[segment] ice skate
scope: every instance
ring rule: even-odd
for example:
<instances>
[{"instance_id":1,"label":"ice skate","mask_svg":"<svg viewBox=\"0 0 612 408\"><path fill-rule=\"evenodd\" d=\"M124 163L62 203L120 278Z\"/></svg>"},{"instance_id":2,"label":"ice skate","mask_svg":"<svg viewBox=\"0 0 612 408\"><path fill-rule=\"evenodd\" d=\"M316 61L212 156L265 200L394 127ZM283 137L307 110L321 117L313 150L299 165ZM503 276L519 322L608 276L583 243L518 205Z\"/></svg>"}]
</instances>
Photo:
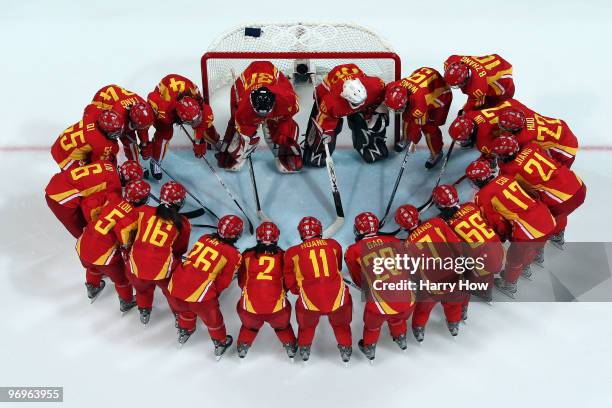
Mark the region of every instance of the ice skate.
<instances>
[{"instance_id":1,"label":"ice skate","mask_svg":"<svg viewBox=\"0 0 612 408\"><path fill-rule=\"evenodd\" d=\"M495 278L494 283L495 287L501 292L507 296L515 300L515 296L517 292L517 286L516 282L513 283L507 282L502 278Z\"/></svg>"},{"instance_id":2,"label":"ice skate","mask_svg":"<svg viewBox=\"0 0 612 408\"><path fill-rule=\"evenodd\" d=\"M399 347L400 349L405 351L407 348L407 338L406 333L402 334L397 337L394 337L393 340Z\"/></svg>"},{"instance_id":3,"label":"ice skate","mask_svg":"<svg viewBox=\"0 0 612 408\"><path fill-rule=\"evenodd\" d=\"M162 179L162 172L161 168L158 164L158 162L153 161L155 160L150 160L150 169L151 175L154 180L158 181Z\"/></svg>"},{"instance_id":4,"label":"ice skate","mask_svg":"<svg viewBox=\"0 0 612 408\"><path fill-rule=\"evenodd\" d=\"M560 232L559 233L552 236L549 241L556 247L561 250L564 250L565 246L564 234L564 230Z\"/></svg>"},{"instance_id":5,"label":"ice skate","mask_svg":"<svg viewBox=\"0 0 612 408\"><path fill-rule=\"evenodd\" d=\"M179 348L180 348L187 342L190 337L195 331L195 328L194 330L190 330L182 328L178 328L178 339Z\"/></svg>"},{"instance_id":6,"label":"ice skate","mask_svg":"<svg viewBox=\"0 0 612 408\"><path fill-rule=\"evenodd\" d=\"M147 325L149 323L151 311L153 309L149 308L141 308L139 307L140 316L140 320L143 325Z\"/></svg>"},{"instance_id":7,"label":"ice skate","mask_svg":"<svg viewBox=\"0 0 612 408\"><path fill-rule=\"evenodd\" d=\"M373 344L365 346L363 342L363 340L359 340L358 345L359 350L364 354L372 365L375 358L376 347L376 344Z\"/></svg>"},{"instance_id":8,"label":"ice skate","mask_svg":"<svg viewBox=\"0 0 612 408\"><path fill-rule=\"evenodd\" d=\"M293 361L295 356L296 356L298 349L298 347L296 343L286 343L282 345L286 352L288 357Z\"/></svg>"},{"instance_id":9,"label":"ice skate","mask_svg":"<svg viewBox=\"0 0 612 408\"><path fill-rule=\"evenodd\" d=\"M459 322L448 322L447 320L447 326L450 333L453 337L457 336L459 332Z\"/></svg>"},{"instance_id":10,"label":"ice skate","mask_svg":"<svg viewBox=\"0 0 612 408\"><path fill-rule=\"evenodd\" d=\"M461 315L461 319L464 323L468 318L468 306L466 305L462 305Z\"/></svg>"},{"instance_id":11,"label":"ice skate","mask_svg":"<svg viewBox=\"0 0 612 408\"><path fill-rule=\"evenodd\" d=\"M136 306L136 301L134 300L128 301L121 299L119 299L120 306L120 310L123 315Z\"/></svg>"},{"instance_id":12,"label":"ice skate","mask_svg":"<svg viewBox=\"0 0 612 408\"><path fill-rule=\"evenodd\" d=\"M309 359L311 350L311 346L309 345L307 346L300 346L299 348L299 352L303 362L307 362Z\"/></svg>"},{"instance_id":13,"label":"ice skate","mask_svg":"<svg viewBox=\"0 0 612 408\"><path fill-rule=\"evenodd\" d=\"M226 351L231 345L233 342L233 338L231 335L227 335L226 338L225 342L222 342L218 340L213 339L214 349L214 353L217 360L218 361L220 360Z\"/></svg>"},{"instance_id":14,"label":"ice skate","mask_svg":"<svg viewBox=\"0 0 612 408\"><path fill-rule=\"evenodd\" d=\"M90 300L90 303L93 303L97 298L104 288L105 286L105 281L101 279L100 284L97 288L93 284L87 283L85 284L87 292L87 295Z\"/></svg>"},{"instance_id":15,"label":"ice skate","mask_svg":"<svg viewBox=\"0 0 612 408\"><path fill-rule=\"evenodd\" d=\"M534 280L533 279L533 273L529 264L528 266L524 267L523 271L521 273L521 277L530 281Z\"/></svg>"},{"instance_id":16,"label":"ice skate","mask_svg":"<svg viewBox=\"0 0 612 408\"><path fill-rule=\"evenodd\" d=\"M341 358L344 363L348 363L350 360L352 353L352 348L351 346L347 346L337 345L338 349L340 353Z\"/></svg>"},{"instance_id":17,"label":"ice skate","mask_svg":"<svg viewBox=\"0 0 612 408\"><path fill-rule=\"evenodd\" d=\"M539 250L533 262L533 264L539 267L543 268L545 259L544 256L544 248L543 248Z\"/></svg>"},{"instance_id":18,"label":"ice skate","mask_svg":"<svg viewBox=\"0 0 612 408\"><path fill-rule=\"evenodd\" d=\"M415 338L419 343L423 342L425 329L424 327L413 327L412 330L413 334Z\"/></svg>"},{"instance_id":19,"label":"ice skate","mask_svg":"<svg viewBox=\"0 0 612 408\"><path fill-rule=\"evenodd\" d=\"M437 154L431 154L425 163L425 168L427 169L431 169L435 167L442 158L443 155L441 151Z\"/></svg>"},{"instance_id":20,"label":"ice skate","mask_svg":"<svg viewBox=\"0 0 612 408\"><path fill-rule=\"evenodd\" d=\"M237 346L238 357L242 359L244 359L246 356L250 347L250 345L246 343L238 343Z\"/></svg>"}]
</instances>

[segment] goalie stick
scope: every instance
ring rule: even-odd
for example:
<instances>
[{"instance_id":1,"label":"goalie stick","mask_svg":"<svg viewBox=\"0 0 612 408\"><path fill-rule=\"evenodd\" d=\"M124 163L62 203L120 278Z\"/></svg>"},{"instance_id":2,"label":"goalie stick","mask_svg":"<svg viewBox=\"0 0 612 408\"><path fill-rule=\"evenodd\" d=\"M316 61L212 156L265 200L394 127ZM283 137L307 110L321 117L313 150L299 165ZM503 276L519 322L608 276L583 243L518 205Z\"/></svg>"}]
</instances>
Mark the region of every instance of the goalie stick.
<instances>
[{"instance_id":1,"label":"goalie stick","mask_svg":"<svg viewBox=\"0 0 612 408\"><path fill-rule=\"evenodd\" d=\"M211 210L207 207L195 196L187 189L185 187L186 194L188 195L207 212L212 216L218 221L219 217ZM164 169L159 162L151 157L150 160L158 166L169 178L178 183L179 183L176 178L175 178Z\"/></svg>"},{"instance_id":2,"label":"goalie stick","mask_svg":"<svg viewBox=\"0 0 612 408\"><path fill-rule=\"evenodd\" d=\"M217 179L220 184L236 205L245 217L248 225L249 232L252 236L254 232L254 228L252 223L245 211L239 203L237 199L229 188L221 178L218 173L211 164L206 158L205 156L201 156L203 160L211 172ZM183 131L188 139L195 145L195 141L182 124L179 125Z\"/></svg>"},{"instance_id":3,"label":"goalie stick","mask_svg":"<svg viewBox=\"0 0 612 408\"><path fill-rule=\"evenodd\" d=\"M323 236L328 237L332 236L343 226L345 217L342 204L341 197L337 182L334 163L330 153L328 143L323 141L326 154L326 167L330 181L336 214L337 217L333 223L323 231ZM311 80L314 94L314 102L318 111L318 101L316 97L316 73L310 73ZM318 127L318 125L313 117L314 132Z\"/></svg>"},{"instance_id":4,"label":"goalie stick","mask_svg":"<svg viewBox=\"0 0 612 408\"><path fill-rule=\"evenodd\" d=\"M269 217L263 212L260 201L258 191L254 169L252 161L252 155L255 149L251 149L247 158L249 166L249 170L252 188L253 190L256 203L257 216L261 222L271 221ZM230 68L230 74L231 72L233 82L232 86L234 89L234 93L237 104L239 102L239 98L238 91L235 85L236 81L236 75L234 70Z\"/></svg>"},{"instance_id":5,"label":"goalie stick","mask_svg":"<svg viewBox=\"0 0 612 408\"><path fill-rule=\"evenodd\" d=\"M390 197L384 214L380 222L380 227L383 227L389 214L391 207L399 185L401 179L407 163L409 157L415 143L411 142L408 146L404 157L397 177L395 183L392 193Z\"/></svg>"}]
</instances>

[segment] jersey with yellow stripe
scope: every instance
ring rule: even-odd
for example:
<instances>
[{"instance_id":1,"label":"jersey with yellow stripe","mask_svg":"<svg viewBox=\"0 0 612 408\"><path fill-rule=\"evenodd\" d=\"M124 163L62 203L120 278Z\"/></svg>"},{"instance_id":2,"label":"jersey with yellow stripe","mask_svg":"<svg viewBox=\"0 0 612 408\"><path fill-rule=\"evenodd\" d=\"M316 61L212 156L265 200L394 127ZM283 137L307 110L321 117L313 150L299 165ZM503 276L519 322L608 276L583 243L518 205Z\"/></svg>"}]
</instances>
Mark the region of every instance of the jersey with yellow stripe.
<instances>
[{"instance_id":1,"label":"jersey with yellow stripe","mask_svg":"<svg viewBox=\"0 0 612 408\"><path fill-rule=\"evenodd\" d=\"M242 290L242 293L240 301L244 310L251 313L258 314L268 314L275 313L283 309L286 305L286 299L283 278L283 261L284 251L279 249L276 253L265 253L257 254L255 249L248 249L243 254L243 261L238 274L238 283Z\"/></svg>"}]
</instances>

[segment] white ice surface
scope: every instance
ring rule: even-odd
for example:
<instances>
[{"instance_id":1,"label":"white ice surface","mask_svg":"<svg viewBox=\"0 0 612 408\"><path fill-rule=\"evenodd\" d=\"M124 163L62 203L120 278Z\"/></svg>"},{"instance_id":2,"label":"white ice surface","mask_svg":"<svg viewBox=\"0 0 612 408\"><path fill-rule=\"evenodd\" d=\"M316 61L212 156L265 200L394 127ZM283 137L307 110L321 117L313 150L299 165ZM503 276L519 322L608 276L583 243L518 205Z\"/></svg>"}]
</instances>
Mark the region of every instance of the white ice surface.
<instances>
[{"instance_id":1,"label":"white ice surface","mask_svg":"<svg viewBox=\"0 0 612 408\"><path fill-rule=\"evenodd\" d=\"M513 2L499 7L490 2L385 2L380 4L313 1L303 4L287 2L181 2L179 6L153 1L106 2L84 9L79 3L33 1L4 3L0 16L3 93L0 109L4 125L0 138L1 209L0 270L4 279L0 287L0 385L64 385L66 407L201 405L206 406L424 406L606 406L612 397L610 303L472 305L470 320L455 340L448 335L439 309L434 310L423 346L411 341L407 354L400 353L383 330L374 368L368 365L357 350L348 369L340 363L332 333L325 320L320 323L309 366L287 363L270 328L263 328L246 361L241 365L233 350L218 364L213 360L210 340L201 326L181 351L177 351L172 317L159 293L150 325L142 328L134 311L121 319L111 286L89 306L83 285L84 275L73 248L74 242L49 213L41 192L56 168L47 151L35 151L38 146L48 147L59 132L76 120L96 89L112 81L146 95L163 75L174 71L199 80L199 58L215 35L239 23L254 20L317 20L354 21L372 28L391 41L404 60L404 74L423 64L439 68L450 53L475 54L498 52L514 64L518 98L544 114L567 119L583 145L609 147L610 75L611 6L605 0L587 5L571 2ZM274 170L268 150L256 153L255 164L264 211L283 228L281 245L296 243L295 223L304 215L316 215L329 224L334 216L326 170L309 170L297 175L279 176ZM334 156L348 222L337 237L344 246L352 241L350 219L363 209L382 213L402 157L372 166L363 165L352 150L339 149ZM580 151L574 168L589 187L587 202L571 219L566 238L571 241L609 241L610 150ZM205 168L186 151L174 150L165 161L169 170L220 214L236 211ZM424 151L419 150L408 166L395 205L410 201L418 205L426 199L436 174L423 171ZM229 333L236 335L240 325L234 311L239 292L234 286L224 294L221 302ZM252 210L253 206L248 174L232 174L220 174ZM449 164L446 180L455 180L474 153L457 152ZM353 325L355 341L360 337L362 305L356 300ZM214 106L220 130L224 129L227 112L221 104ZM610 296L609 282L591 291ZM239 242L242 248L254 243L248 235ZM468 198L469 190L463 185L462 198ZM457 94L453 112L463 98ZM183 142L179 132L174 143Z\"/></svg>"}]
</instances>

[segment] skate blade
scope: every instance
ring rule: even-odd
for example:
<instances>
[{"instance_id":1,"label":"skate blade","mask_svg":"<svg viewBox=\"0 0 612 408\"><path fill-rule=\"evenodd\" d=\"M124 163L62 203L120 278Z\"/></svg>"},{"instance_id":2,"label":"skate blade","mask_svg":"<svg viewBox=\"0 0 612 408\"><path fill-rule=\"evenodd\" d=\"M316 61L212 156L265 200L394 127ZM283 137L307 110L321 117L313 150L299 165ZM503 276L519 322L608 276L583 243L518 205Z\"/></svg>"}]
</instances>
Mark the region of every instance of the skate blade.
<instances>
[{"instance_id":1,"label":"skate blade","mask_svg":"<svg viewBox=\"0 0 612 408\"><path fill-rule=\"evenodd\" d=\"M545 267L545 266L544 262L540 263L535 262L530 265L536 266L542 269L546 268Z\"/></svg>"},{"instance_id":2,"label":"skate blade","mask_svg":"<svg viewBox=\"0 0 612 408\"><path fill-rule=\"evenodd\" d=\"M512 293L508 291L506 291L496 287L497 290L508 297L512 299L515 299L515 294Z\"/></svg>"},{"instance_id":3,"label":"skate blade","mask_svg":"<svg viewBox=\"0 0 612 408\"><path fill-rule=\"evenodd\" d=\"M295 359L290 357L289 359L291 364L295 364Z\"/></svg>"},{"instance_id":4,"label":"skate blade","mask_svg":"<svg viewBox=\"0 0 612 408\"><path fill-rule=\"evenodd\" d=\"M348 361L344 362L343 360L343 364L345 368L348 368L349 367L349 363Z\"/></svg>"},{"instance_id":5,"label":"skate blade","mask_svg":"<svg viewBox=\"0 0 612 408\"><path fill-rule=\"evenodd\" d=\"M369 363L372 367L374 364L374 359L370 359L369 362Z\"/></svg>"},{"instance_id":6,"label":"skate blade","mask_svg":"<svg viewBox=\"0 0 612 408\"><path fill-rule=\"evenodd\" d=\"M309 362L309 360L302 360L302 364L305 368L308 364Z\"/></svg>"},{"instance_id":7,"label":"skate blade","mask_svg":"<svg viewBox=\"0 0 612 408\"><path fill-rule=\"evenodd\" d=\"M520 277L525 280L530 281L528 282L533 282L534 280L534 274L532 274L532 275L528 277L526 276L521 275Z\"/></svg>"},{"instance_id":8,"label":"skate blade","mask_svg":"<svg viewBox=\"0 0 612 408\"><path fill-rule=\"evenodd\" d=\"M552 245L558 249L562 251L566 250L565 249L565 245L564 244L560 244L549 241L551 244Z\"/></svg>"}]
</instances>

